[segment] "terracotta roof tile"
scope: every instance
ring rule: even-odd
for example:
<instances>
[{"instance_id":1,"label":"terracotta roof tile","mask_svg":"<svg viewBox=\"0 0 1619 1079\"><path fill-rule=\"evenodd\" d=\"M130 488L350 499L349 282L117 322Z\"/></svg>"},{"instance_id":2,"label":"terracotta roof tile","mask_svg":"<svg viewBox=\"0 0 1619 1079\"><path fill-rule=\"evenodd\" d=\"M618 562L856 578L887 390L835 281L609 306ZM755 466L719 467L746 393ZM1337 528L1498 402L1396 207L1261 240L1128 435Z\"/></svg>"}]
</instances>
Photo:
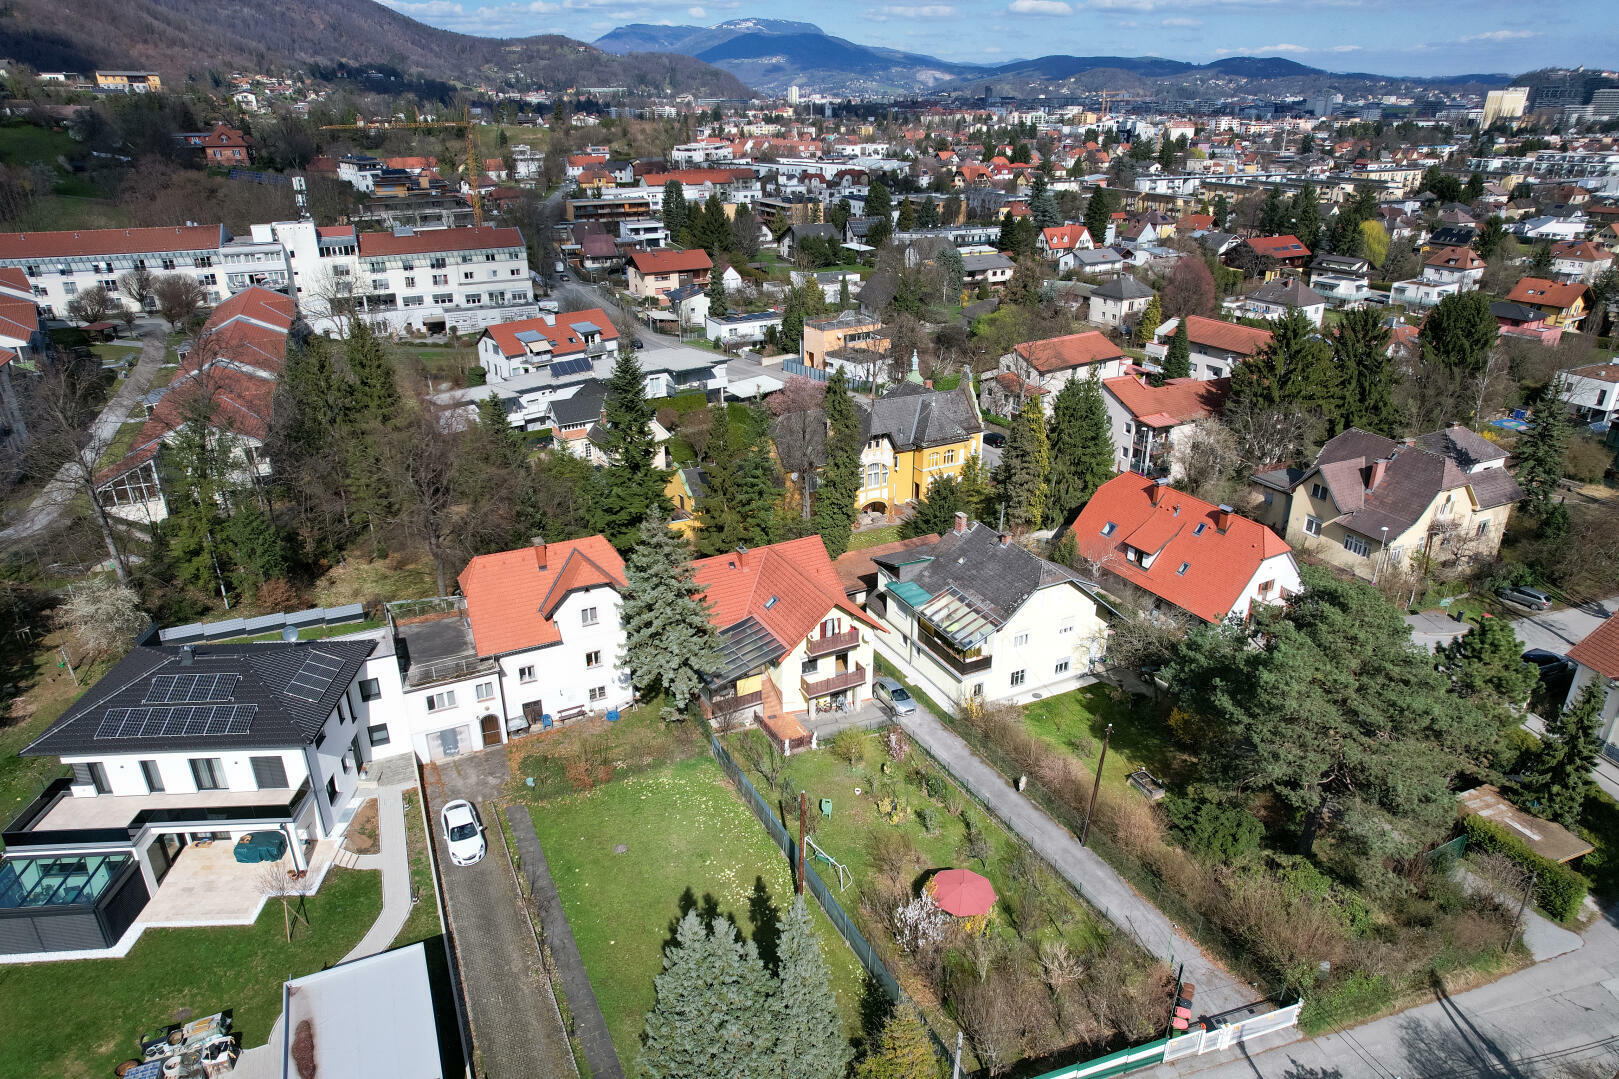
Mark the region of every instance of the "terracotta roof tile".
<instances>
[{"instance_id":1,"label":"terracotta roof tile","mask_svg":"<svg viewBox=\"0 0 1619 1079\"><path fill-rule=\"evenodd\" d=\"M1216 415L1223 409L1230 383L1230 378L1207 380L1188 378L1167 380L1162 386L1153 387L1132 374L1102 380L1103 388L1114 396L1137 419L1155 428L1193 422Z\"/></svg>"},{"instance_id":2,"label":"terracotta roof tile","mask_svg":"<svg viewBox=\"0 0 1619 1079\"><path fill-rule=\"evenodd\" d=\"M1609 617L1570 650L1568 656L1608 678L1619 679L1619 618Z\"/></svg>"},{"instance_id":3,"label":"terracotta roof tile","mask_svg":"<svg viewBox=\"0 0 1619 1079\"><path fill-rule=\"evenodd\" d=\"M70 231L39 231L16 233L0 233L0 259L24 259L106 254L139 254L169 251L212 250L219 248L224 241L224 228L220 225L157 227L122 229L90 229Z\"/></svg>"},{"instance_id":4,"label":"terracotta roof tile","mask_svg":"<svg viewBox=\"0 0 1619 1079\"><path fill-rule=\"evenodd\" d=\"M834 569L819 535L800 539L697 560L694 564L695 578L711 608L711 620L721 631L752 617L773 636L784 654L802 640L836 607L876 629L885 629L847 598L842 580Z\"/></svg>"},{"instance_id":5,"label":"terracotta roof tile","mask_svg":"<svg viewBox=\"0 0 1619 1079\"><path fill-rule=\"evenodd\" d=\"M1524 277L1519 280L1507 297L1509 301L1568 309L1590 290L1583 282L1561 283L1533 277Z\"/></svg>"},{"instance_id":6,"label":"terracotta roof tile","mask_svg":"<svg viewBox=\"0 0 1619 1079\"><path fill-rule=\"evenodd\" d=\"M1189 343L1223 350L1246 356L1254 355L1270 343L1272 336L1271 331L1191 314L1187 319L1187 330Z\"/></svg>"},{"instance_id":7,"label":"terracotta roof tile","mask_svg":"<svg viewBox=\"0 0 1619 1079\"><path fill-rule=\"evenodd\" d=\"M458 577L478 655L493 656L559 643L563 636L551 617L570 591L601 586L621 589L625 586L623 560L603 536L595 536L474 557Z\"/></svg>"},{"instance_id":8,"label":"terracotta roof tile","mask_svg":"<svg viewBox=\"0 0 1619 1079\"><path fill-rule=\"evenodd\" d=\"M520 231L515 228L484 226L424 230L408 235L396 235L391 232L367 232L359 234L359 252L362 257L367 257L523 247L524 242Z\"/></svg>"},{"instance_id":9,"label":"terracotta roof tile","mask_svg":"<svg viewBox=\"0 0 1619 1079\"><path fill-rule=\"evenodd\" d=\"M664 274L708 270L712 268L712 261L706 252L700 249L677 251L666 249L631 252L630 257L637 271L643 274Z\"/></svg>"},{"instance_id":10,"label":"terracotta roof tile","mask_svg":"<svg viewBox=\"0 0 1619 1079\"><path fill-rule=\"evenodd\" d=\"M1022 343L1014 347L1014 352L1043 375L1091 364L1125 358L1122 349L1101 332L1095 330L1038 341Z\"/></svg>"}]
</instances>

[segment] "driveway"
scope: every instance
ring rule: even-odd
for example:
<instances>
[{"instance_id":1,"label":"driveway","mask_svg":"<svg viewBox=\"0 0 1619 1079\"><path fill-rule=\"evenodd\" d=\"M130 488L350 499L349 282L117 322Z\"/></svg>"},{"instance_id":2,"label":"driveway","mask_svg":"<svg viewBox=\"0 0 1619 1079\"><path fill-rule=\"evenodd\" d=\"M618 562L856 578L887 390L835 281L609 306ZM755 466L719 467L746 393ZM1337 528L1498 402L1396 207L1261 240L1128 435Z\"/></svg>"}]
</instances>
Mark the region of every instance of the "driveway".
<instances>
[{"instance_id":1,"label":"driveway","mask_svg":"<svg viewBox=\"0 0 1619 1079\"><path fill-rule=\"evenodd\" d=\"M1534 614L1518 608L1509 619L1525 649L1542 648L1563 654L1619 609L1619 596L1578 606ZM1412 640L1431 650L1458 637L1467 627L1439 610L1406 616L1406 623L1412 627Z\"/></svg>"},{"instance_id":2,"label":"driveway","mask_svg":"<svg viewBox=\"0 0 1619 1079\"><path fill-rule=\"evenodd\" d=\"M429 763L424 772L424 790L437 853L453 951L463 981L475 1055L482 1062L478 1075L498 1079L575 1076L577 1071L540 953L505 851L493 799L501 793L509 777L506 750L502 747ZM472 867L451 865L437 815L444 804L460 797L476 803L487 831L488 854Z\"/></svg>"}]
</instances>

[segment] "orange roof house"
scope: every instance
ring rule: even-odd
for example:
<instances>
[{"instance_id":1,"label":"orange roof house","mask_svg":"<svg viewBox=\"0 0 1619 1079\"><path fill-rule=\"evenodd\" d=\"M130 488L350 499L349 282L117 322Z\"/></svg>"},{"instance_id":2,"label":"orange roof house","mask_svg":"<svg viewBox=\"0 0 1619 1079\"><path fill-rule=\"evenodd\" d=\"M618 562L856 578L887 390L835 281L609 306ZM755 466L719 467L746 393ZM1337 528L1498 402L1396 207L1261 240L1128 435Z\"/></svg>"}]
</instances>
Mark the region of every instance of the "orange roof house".
<instances>
[{"instance_id":1,"label":"orange roof house","mask_svg":"<svg viewBox=\"0 0 1619 1079\"><path fill-rule=\"evenodd\" d=\"M1103 375L1110 374L1110 368L1124 362L1126 357L1122 349L1103 332L1093 330L1038 341L1026 342L1014 346L1012 355L1042 376L1058 374L1093 365L1102 365ZM1003 364L1003 369L1016 370Z\"/></svg>"},{"instance_id":2,"label":"orange roof house","mask_svg":"<svg viewBox=\"0 0 1619 1079\"><path fill-rule=\"evenodd\" d=\"M664 248L647 251L632 251L626 269L627 287L631 295L643 298L655 296L661 298L668 292L685 284L706 285L713 266L712 260L702 249L674 250Z\"/></svg>"},{"instance_id":3,"label":"orange roof house","mask_svg":"<svg viewBox=\"0 0 1619 1079\"><path fill-rule=\"evenodd\" d=\"M1545 312L1549 325L1575 330L1587 314L1590 288L1581 281L1562 283L1534 277L1524 277L1519 280L1507 297L1508 301L1529 305Z\"/></svg>"},{"instance_id":4,"label":"orange roof house","mask_svg":"<svg viewBox=\"0 0 1619 1079\"><path fill-rule=\"evenodd\" d=\"M626 587L623 560L603 536L597 535L575 540L537 545L472 558L458 578L478 656L486 659L562 643L565 631L555 618L564 601L575 593L604 588L619 592Z\"/></svg>"},{"instance_id":5,"label":"orange roof house","mask_svg":"<svg viewBox=\"0 0 1619 1079\"><path fill-rule=\"evenodd\" d=\"M1168 480L1154 480L1132 472L1117 476L1100 486L1071 526L1080 554L1101 574L1148 592L1163 603L1183 610L1206 622L1247 618L1254 603L1278 603L1303 588L1290 546L1271 529L1236 514L1230 507L1212 505L1169 486Z\"/></svg>"}]
</instances>

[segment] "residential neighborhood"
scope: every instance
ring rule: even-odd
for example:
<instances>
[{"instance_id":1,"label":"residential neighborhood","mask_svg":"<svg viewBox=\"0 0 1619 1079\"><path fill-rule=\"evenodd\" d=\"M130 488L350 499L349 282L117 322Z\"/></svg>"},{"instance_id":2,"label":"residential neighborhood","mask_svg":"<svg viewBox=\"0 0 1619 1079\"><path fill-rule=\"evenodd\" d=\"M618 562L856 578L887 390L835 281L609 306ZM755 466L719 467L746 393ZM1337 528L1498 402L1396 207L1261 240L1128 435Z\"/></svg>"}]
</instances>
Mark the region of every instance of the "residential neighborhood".
<instances>
[{"instance_id":1,"label":"residential neighborhood","mask_svg":"<svg viewBox=\"0 0 1619 1079\"><path fill-rule=\"evenodd\" d=\"M460 3L54 11L20 2L0 65L0 998L0 1076L717 1079L1106 1079L1124 1075L1358 1079L1479 1072L1584 1079L1619 1068L1619 73L1598 54L1606 10L1492 13L1233 6L1217 20L1138 3L794 9Z\"/></svg>"}]
</instances>

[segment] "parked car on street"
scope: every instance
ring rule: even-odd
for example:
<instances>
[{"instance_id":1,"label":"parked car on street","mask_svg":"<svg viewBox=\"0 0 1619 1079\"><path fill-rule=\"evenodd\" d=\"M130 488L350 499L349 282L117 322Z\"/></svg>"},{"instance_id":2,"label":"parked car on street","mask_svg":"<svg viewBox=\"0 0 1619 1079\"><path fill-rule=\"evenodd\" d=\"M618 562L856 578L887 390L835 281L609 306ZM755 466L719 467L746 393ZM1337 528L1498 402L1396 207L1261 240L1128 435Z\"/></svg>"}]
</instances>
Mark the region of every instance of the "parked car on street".
<instances>
[{"instance_id":1,"label":"parked car on street","mask_svg":"<svg viewBox=\"0 0 1619 1079\"><path fill-rule=\"evenodd\" d=\"M984 432L983 439L983 443L988 446L999 448L1005 446L1006 438L1003 433L995 431Z\"/></svg>"},{"instance_id":2,"label":"parked car on street","mask_svg":"<svg viewBox=\"0 0 1619 1079\"><path fill-rule=\"evenodd\" d=\"M487 851L483 827L474 806L466 800L455 800L445 805L441 812L441 824L452 863L461 866L472 865L481 860Z\"/></svg>"},{"instance_id":3,"label":"parked car on street","mask_svg":"<svg viewBox=\"0 0 1619 1079\"><path fill-rule=\"evenodd\" d=\"M873 689L873 696L880 706L896 717L916 712L916 703L907 690L894 679L882 676L875 681Z\"/></svg>"},{"instance_id":4,"label":"parked car on street","mask_svg":"<svg viewBox=\"0 0 1619 1079\"><path fill-rule=\"evenodd\" d=\"M1538 611L1548 610L1552 604L1550 597L1537 589L1521 586L1499 589L1496 594L1501 600Z\"/></svg>"}]
</instances>

